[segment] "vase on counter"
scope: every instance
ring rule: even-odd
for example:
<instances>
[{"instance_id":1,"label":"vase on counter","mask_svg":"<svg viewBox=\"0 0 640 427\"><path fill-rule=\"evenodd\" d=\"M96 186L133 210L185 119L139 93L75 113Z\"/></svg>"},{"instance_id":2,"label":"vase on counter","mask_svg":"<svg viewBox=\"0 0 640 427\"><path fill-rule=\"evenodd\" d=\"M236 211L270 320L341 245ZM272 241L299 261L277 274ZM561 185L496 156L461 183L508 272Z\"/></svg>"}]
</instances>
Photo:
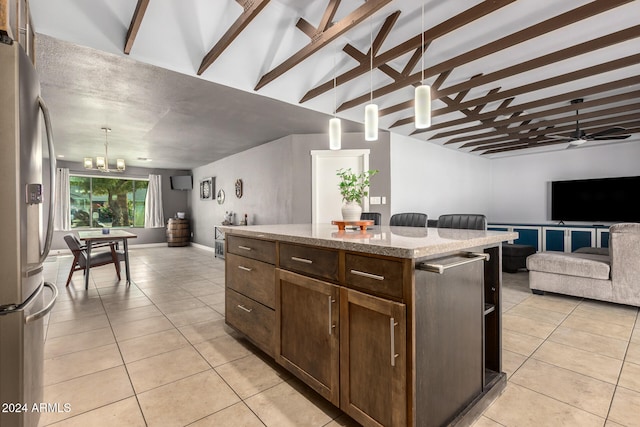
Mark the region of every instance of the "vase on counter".
<instances>
[{"instance_id":1,"label":"vase on counter","mask_svg":"<svg viewBox=\"0 0 640 427\"><path fill-rule=\"evenodd\" d=\"M356 221L360 220L360 218L362 211L362 207L358 202L354 201L348 201L343 204L341 209L342 215L344 221Z\"/></svg>"}]
</instances>

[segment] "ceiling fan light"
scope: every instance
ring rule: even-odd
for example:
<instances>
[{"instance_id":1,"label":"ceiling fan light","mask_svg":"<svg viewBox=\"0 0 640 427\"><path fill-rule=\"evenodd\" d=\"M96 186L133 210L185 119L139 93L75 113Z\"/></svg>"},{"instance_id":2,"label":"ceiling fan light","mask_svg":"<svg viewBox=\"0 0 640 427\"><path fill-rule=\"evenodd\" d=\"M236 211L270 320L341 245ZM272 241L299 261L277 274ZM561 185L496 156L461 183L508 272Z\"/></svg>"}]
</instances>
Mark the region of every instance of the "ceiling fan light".
<instances>
[{"instance_id":1,"label":"ceiling fan light","mask_svg":"<svg viewBox=\"0 0 640 427\"><path fill-rule=\"evenodd\" d=\"M365 126L365 141L378 141L378 106L375 104L368 104L365 108L365 116L364 120Z\"/></svg>"},{"instance_id":2,"label":"ceiling fan light","mask_svg":"<svg viewBox=\"0 0 640 427\"><path fill-rule=\"evenodd\" d=\"M330 119L329 124L329 148L332 150L341 150L341 120L335 116L334 118Z\"/></svg>"},{"instance_id":3,"label":"ceiling fan light","mask_svg":"<svg viewBox=\"0 0 640 427\"><path fill-rule=\"evenodd\" d=\"M429 85L421 85L415 88L414 107L415 105L415 129L428 129L431 125L431 89Z\"/></svg>"},{"instance_id":4,"label":"ceiling fan light","mask_svg":"<svg viewBox=\"0 0 640 427\"><path fill-rule=\"evenodd\" d=\"M105 170L106 168L106 166L105 157L96 157L96 165L97 169L101 170Z\"/></svg>"},{"instance_id":5,"label":"ceiling fan light","mask_svg":"<svg viewBox=\"0 0 640 427\"><path fill-rule=\"evenodd\" d=\"M93 169L93 159L90 157L85 157L84 160L84 168L87 169Z\"/></svg>"},{"instance_id":6,"label":"ceiling fan light","mask_svg":"<svg viewBox=\"0 0 640 427\"><path fill-rule=\"evenodd\" d=\"M117 169L117 170L121 172L125 170L125 163L124 159L117 159L116 165Z\"/></svg>"}]
</instances>

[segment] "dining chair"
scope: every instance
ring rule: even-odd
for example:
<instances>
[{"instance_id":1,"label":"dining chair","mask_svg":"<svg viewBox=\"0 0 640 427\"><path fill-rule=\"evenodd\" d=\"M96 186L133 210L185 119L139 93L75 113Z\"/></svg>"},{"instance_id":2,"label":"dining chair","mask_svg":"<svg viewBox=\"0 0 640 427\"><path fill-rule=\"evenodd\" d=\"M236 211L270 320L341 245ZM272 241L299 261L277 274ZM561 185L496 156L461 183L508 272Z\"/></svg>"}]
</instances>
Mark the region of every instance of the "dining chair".
<instances>
[{"instance_id":1,"label":"dining chair","mask_svg":"<svg viewBox=\"0 0 640 427\"><path fill-rule=\"evenodd\" d=\"M117 250L117 242L106 242L103 244L96 244L92 245L92 249L90 263L91 268L113 263L115 267L116 273L119 281L121 279L120 270L120 261L124 260L124 252ZM82 244L75 234L68 234L64 236L64 240L74 256L66 284L68 286L75 271L83 270L86 275L87 257L86 246ZM93 249L108 246L110 250L102 251L93 251Z\"/></svg>"},{"instance_id":2,"label":"dining chair","mask_svg":"<svg viewBox=\"0 0 640 427\"><path fill-rule=\"evenodd\" d=\"M380 225L381 223L381 213L375 212L362 212L360 218L362 220L372 220L374 221L374 225Z\"/></svg>"},{"instance_id":3,"label":"dining chair","mask_svg":"<svg viewBox=\"0 0 640 427\"><path fill-rule=\"evenodd\" d=\"M487 220L485 215L479 214L447 214L443 215L439 215L437 228L463 229L486 230L487 228Z\"/></svg>"},{"instance_id":4,"label":"dining chair","mask_svg":"<svg viewBox=\"0 0 640 427\"><path fill-rule=\"evenodd\" d=\"M427 227L427 214L421 213L399 213L391 216L389 224L391 226L397 226L420 227Z\"/></svg>"}]
</instances>

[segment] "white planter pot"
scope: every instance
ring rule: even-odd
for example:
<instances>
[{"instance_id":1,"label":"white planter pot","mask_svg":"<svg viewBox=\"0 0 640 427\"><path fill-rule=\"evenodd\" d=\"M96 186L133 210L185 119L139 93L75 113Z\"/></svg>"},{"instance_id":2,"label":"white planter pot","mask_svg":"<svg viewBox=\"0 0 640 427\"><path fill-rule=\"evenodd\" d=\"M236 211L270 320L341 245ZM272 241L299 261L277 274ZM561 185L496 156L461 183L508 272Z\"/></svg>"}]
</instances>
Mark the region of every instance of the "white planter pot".
<instances>
[{"instance_id":1,"label":"white planter pot","mask_svg":"<svg viewBox=\"0 0 640 427\"><path fill-rule=\"evenodd\" d=\"M360 217L362 212L362 208L359 203L355 202L345 202L341 208L343 220L346 221L356 221L360 220Z\"/></svg>"}]
</instances>

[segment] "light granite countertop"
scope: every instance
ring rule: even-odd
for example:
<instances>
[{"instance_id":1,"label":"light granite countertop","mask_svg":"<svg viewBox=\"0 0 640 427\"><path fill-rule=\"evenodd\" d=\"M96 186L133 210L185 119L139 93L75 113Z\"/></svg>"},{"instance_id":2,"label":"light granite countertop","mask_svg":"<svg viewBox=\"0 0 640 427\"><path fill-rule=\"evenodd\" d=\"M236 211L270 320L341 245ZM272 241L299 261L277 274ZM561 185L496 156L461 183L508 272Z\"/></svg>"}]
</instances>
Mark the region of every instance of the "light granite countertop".
<instances>
[{"instance_id":1,"label":"light granite countertop","mask_svg":"<svg viewBox=\"0 0 640 427\"><path fill-rule=\"evenodd\" d=\"M482 246L496 245L502 242L518 238L518 232L489 231L457 229L405 227L374 226L364 231L356 230L338 231L337 226L328 224L281 224L277 225L231 226L217 226L227 234L246 236L339 249L404 258L414 259Z\"/></svg>"}]
</instances>

